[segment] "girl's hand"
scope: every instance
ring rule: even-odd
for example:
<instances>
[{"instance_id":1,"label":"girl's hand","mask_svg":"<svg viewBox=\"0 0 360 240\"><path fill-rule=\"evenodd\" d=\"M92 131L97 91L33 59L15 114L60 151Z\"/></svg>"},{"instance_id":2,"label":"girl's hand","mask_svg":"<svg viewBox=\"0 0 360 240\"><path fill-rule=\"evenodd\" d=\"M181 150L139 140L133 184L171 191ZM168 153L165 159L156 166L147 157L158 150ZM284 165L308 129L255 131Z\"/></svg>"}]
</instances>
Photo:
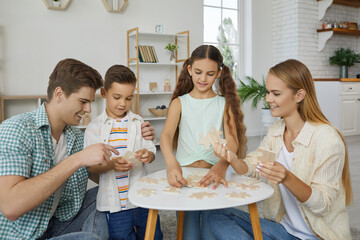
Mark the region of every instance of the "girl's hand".
<instances>
[{"instance_id":1,"label":"girl's hand","mask_svg":"<svg viewBox=\"0 0 360 240\"><path fill-rule=\"evenodd\" d=\"M236 154L229 150L227 148L226 144L221 144L217 142L214 145L214 154L221 159L225 159L230 163L238 159Z\"/></svg>"},{"instance_id":2,"label":"girl's hand","mask_svg":"<svg viewBox=\"0 0 360 240\"><path fill-rule=\"evenodd\" d=\"M188 185L187 181L183 178L181 168L178 162L174 163L176 164L168 165L167 168L167 176L169 184L172 186L180 188L184 185Z\"/></svg>"},{"instance_id":3,"label":"girl's hand","mask_svg":"<svg viewBox=\"0 0 360 240\"><path fill-rule=\"evenodd\" d=\"M272 183L276 184L283 183L287 178L289 174L289 171L281 164L277 162L272 163L274 164L266 163L259 163L257 166L256 171L257 171L265 178Z\"/></svg>"},{"instance_id":4,"label":"girl's hand","mask_svg":"<svg viewBox=\"0 0 360 240\"><path fill-rule=\"evenodd\" d=\"M150 152L147 149L143 148L145 149L138 150L135 154L135 158L139 158L140 161L146 164L151 163L152 159L151 158Z\"/></svg>"},{"instance_id":5,"label":"girl's hand","mask_svg":"<svg viewBox=\"0 0 360 240\"><path fill-rule=\"evenodd\" d=\"M115 160L114 165L114 171L119 172L124 172L129 171L132 167L132 163L128 163L125 159L122 159L122 157L113 157L112 160Z\"/></svg>"},{"instance_id":6,"label":"girl's hand","mask_svg":"<svg viewBox=\"0 0 360 240\"><path fill-rule=\"evenodd\" d=\"M219 168L214 165L204 177L199 181L200 186L205 187L214 182L212 189L215 190L219 184L220 183L222 183L227 189L227 182L225 179L226 172L226 168ZM222 161L224 160L219 160Z\"/></svg>"}]
</instances>

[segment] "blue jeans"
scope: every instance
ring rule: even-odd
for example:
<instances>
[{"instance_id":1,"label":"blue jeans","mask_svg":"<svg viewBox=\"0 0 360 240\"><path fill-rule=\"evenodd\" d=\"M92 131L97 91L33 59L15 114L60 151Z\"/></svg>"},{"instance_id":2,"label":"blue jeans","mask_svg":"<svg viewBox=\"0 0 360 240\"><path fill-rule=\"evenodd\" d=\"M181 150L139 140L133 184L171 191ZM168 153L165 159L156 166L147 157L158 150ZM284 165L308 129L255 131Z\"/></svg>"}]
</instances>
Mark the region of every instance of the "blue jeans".
<instances>
[{"instance_id":1,"label":"blue jeans","mask_svg":"<svg viewBox=\"0 0 360 240\"><path fill-rule=\"evenodd\" d=\"M216 239L212 234L209 228L209 226L206 220L210 211L184 211L184 220L183 239L186 240L201 240L199 239L209 240ZM201 226L200 223L200 218L201 220ZM201 239L201 235L202 233L202 237Z\"/></svg>"},{"instance_id":2,"label":"blue jeans","mask_svg":"<svg viewBox=\"0 0 360 240\"><path fill-rule=\"evenodd\" d=\"M145 235L148 215L149 210L141 207L125 210L113 213L106 212L106 217L108 222L109 234L111 240L123 240L127 240L144 239ZM158 214L154 238L156 240L162 240L163 236L160 225L160 218Z\"/></svg>"},{"instance_id":3,"label":"blue jeans","mask_svg":"<svg viewBox=\"0 0 360 240\"><path fill-rule=\"evenodd\" d=\"M85 195L82 205L77 215L70 220L66 221L59 221L56 217L52 217L49 222L48 227L46 231L40 239L68 240L73 239L95 240L102 239L108 239L109 234L108 231L106 218L105 214L100 212L96 210L96 198L98 190L98 187L95 187L88 190Z\"/></svg>"},{"instance_id":4,"label":"blue jeans","mask_svg":"<svg viewBox=\"0 0 360 240\"><path fill-rule=\"evenodd\" d=\"M249 214L238 209L233 208L224 209L214 210L209 213L207 220L210 229L212 233L217 239L236 240L250 240L254 239L250 216ZM284 227L279 223L264 219L260 218L260 222L263 238L265 240L298 240L298 238L288 233Z\"/></svg>"}]
</instances>

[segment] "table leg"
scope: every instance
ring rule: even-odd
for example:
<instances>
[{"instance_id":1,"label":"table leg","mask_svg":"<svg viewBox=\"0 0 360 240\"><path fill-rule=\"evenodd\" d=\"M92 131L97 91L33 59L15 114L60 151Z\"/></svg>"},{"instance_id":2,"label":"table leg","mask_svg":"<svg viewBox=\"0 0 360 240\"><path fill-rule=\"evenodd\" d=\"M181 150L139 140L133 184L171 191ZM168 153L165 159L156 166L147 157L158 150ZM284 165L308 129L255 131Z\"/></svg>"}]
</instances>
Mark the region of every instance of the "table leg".
<instances>
[{"instance_id":1,"label":"table leg","mask_svg":"<svg viewBox=\"0 0 360 240\"><path fill-rule=\"evenodd\" d=\"M156 226L157 218L158 214L158 210L153 209L149 209L148 217L147 221L145 237L144 239L147 240L153 240L154 238Z\"/></svg>"},{"instance_id":2,"label":"table leg","mask_svg":"<svg viewBox=\"0 0 360 240\"><path fill-rule=\"evenodd\" d=\"M183 240L183 235L184 219L184 211L177 211L177 240Z\"/></svg>"},{"instance_id":3,"label":"table leg","mask_svg":"<svg viewBox=\"0 0 360 240\"><path fill-rule=\"evenodd\" d=\"M263 239L261 229L259 217L258 211L256 203L253 203L248 205L249 212L252 226L254 238L256 240L261 240Z\"/></svg>"}]
</instances>

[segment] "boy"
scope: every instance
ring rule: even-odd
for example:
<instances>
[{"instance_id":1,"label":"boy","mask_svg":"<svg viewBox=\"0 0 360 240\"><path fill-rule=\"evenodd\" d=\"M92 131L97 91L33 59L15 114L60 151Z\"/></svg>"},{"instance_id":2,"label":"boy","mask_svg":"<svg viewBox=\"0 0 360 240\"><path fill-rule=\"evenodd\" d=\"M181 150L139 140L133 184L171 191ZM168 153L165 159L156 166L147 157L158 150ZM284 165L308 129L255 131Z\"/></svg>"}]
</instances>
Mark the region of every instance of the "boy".
<instances>
[{"instance_id":1,"label":"boy","mask_svg":"<svg viewBox=\"0 0 360 240\"><path fill-rule=\"evenodd\" d=\"M142 139L140 129L143 121L141 117L135 114L130 111L131 101L134 96L136 82L136 78L133 72L127 67L120 65L114 65L108 69L106 73L104 86L101 90L102 97L106 99L106 110L90 123L85 132L84 146L96 143L107 143L115 148L120 154L112 154L111 160L104 166L93 166L88 168L88 171L95 174L100 174L99 191L97 197L97 209L107 214L110 239L144 239L148 214L148 210L133 205L128 201L127 196L128 187L138 179L147 174L143 164L150 164L155 159L156 148L152 141ZM135 158L139 158L140 162L135 165L122 158L127 151L135 152ZM155 235L155 239L162 239L162 234L159 221L158 219Z\"/></svg>"}]
</instances>

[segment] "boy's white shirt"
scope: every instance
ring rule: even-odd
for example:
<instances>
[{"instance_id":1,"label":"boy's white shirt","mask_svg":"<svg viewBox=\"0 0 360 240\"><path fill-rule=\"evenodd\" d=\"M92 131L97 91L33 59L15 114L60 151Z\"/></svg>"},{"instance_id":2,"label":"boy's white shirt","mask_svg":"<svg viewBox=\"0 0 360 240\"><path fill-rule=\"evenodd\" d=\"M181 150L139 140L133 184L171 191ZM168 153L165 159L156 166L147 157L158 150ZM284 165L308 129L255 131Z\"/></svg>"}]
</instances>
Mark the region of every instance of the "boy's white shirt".
<instances>
[{"instance_id":1,"label":"boy's white shirt","mask_svg":"<svg viewBox=\"0 0 360 240\"><path fill-rule=\"evenodd\" d=\"M97 196L97 210L115 212L121 211L121 204L119 199L118 190L114 170L111 170L105 173L100 174L98 195ZM86 128L84 142L84 147L97 143L101 143L108 144L109 135L112 128L113 119L107 116L105 109L102 114L95 118ZM129 111L127 112L128 122L128 137L127 150L135 152L144 148L156 154L156 148L154 144L151 140L145 140L141 135L141 125L143 121L142 117ZM142 162L129 171L129 190L134 182L148 173L145 166ZM126 205L127 205L125 210L137 207L128 200Z\"/></svg>"}]
</instances>

